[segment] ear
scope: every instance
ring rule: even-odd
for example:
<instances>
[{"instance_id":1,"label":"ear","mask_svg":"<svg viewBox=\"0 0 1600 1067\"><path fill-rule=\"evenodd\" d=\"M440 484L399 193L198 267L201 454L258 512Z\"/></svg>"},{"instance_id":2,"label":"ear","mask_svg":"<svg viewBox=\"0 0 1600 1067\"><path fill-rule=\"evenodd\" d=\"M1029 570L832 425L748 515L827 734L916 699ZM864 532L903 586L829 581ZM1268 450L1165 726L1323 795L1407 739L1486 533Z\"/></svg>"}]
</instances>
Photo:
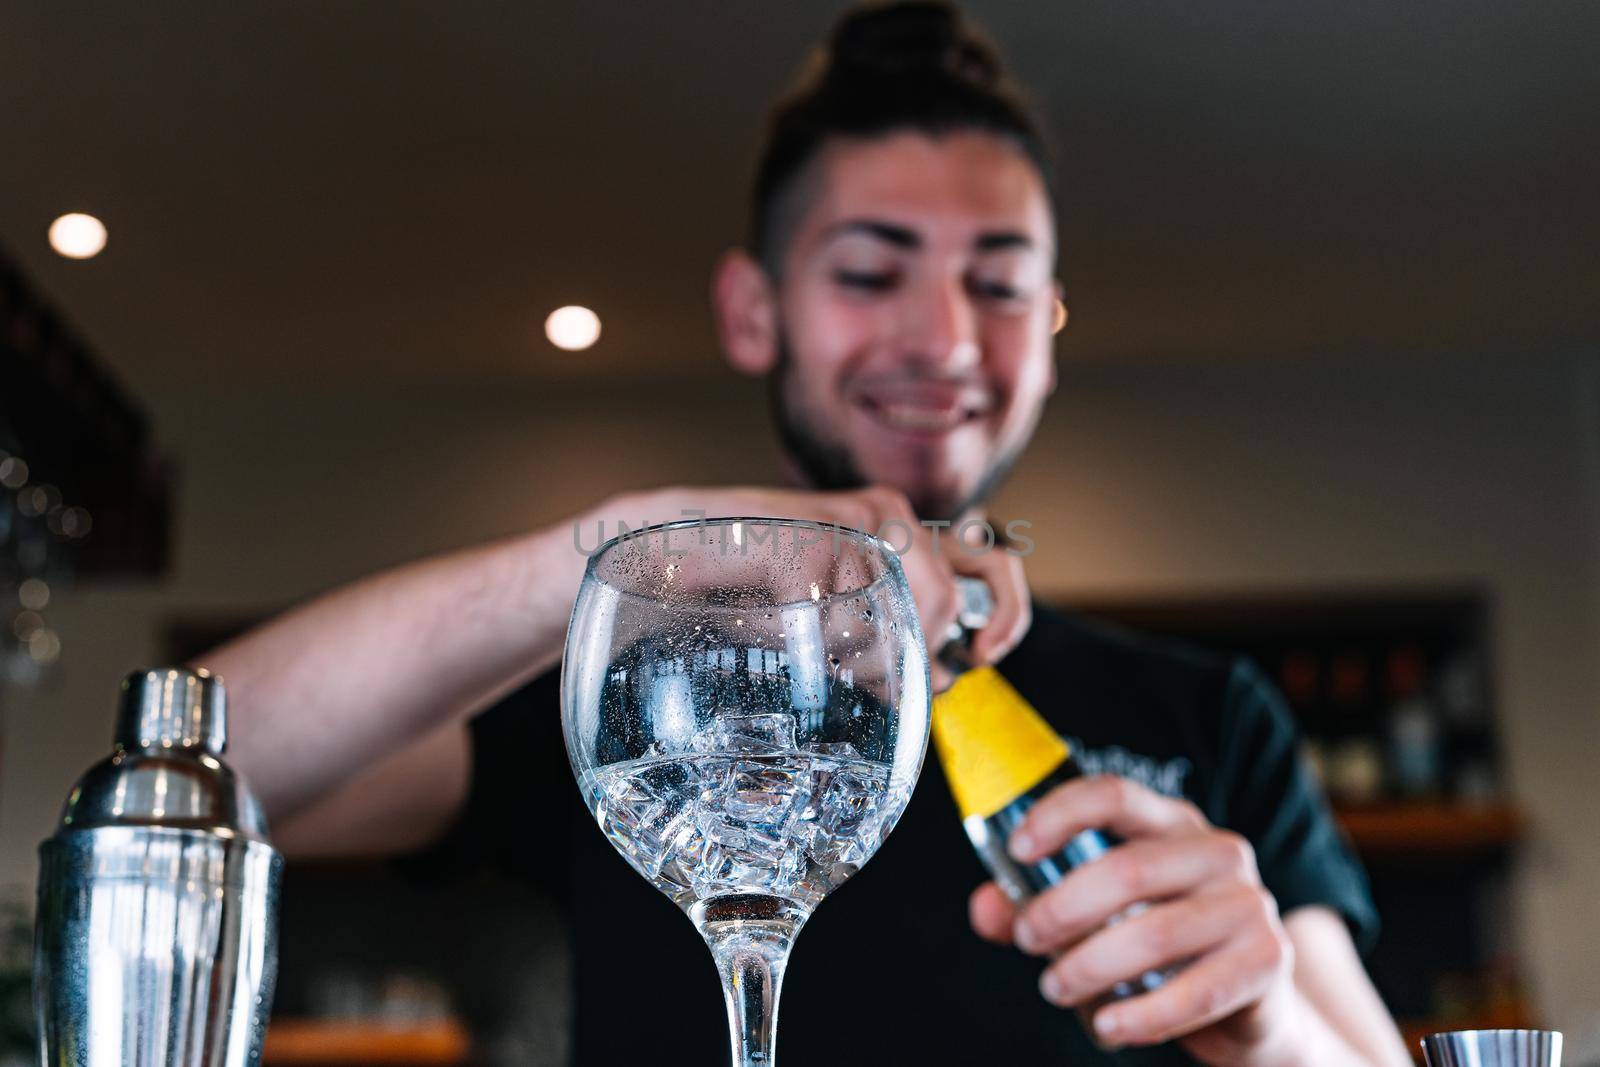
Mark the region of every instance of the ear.
<instances>
[{"instance_id":1,"label":"ear","mask_svg":"<svg viewBox=\"0 0 1600 1067\"><path fill-rule=\"evenodd\" d=\"M725 357L734 368L744 374L759 376L769 373L776 365L778 353L776 293L763 268L746 251L735 249L724 253L714 268L711 287L712 302L720 341Z\"/></svg>"},{"instance_id":2,"label":"ear","mask_svg":"<svg viewBox=\"0 0 1600 1067\"><path fill-rule=\"evenodd\" d=\"M1052 311L1052 342L1050 350L1046 396L1053 395L1058 385L1057 354L1054 340L1065 328L1071 316L1064 300L1064 287L1058 279L1053 286L1055 299Z\"/></svg>"}]
</instances>

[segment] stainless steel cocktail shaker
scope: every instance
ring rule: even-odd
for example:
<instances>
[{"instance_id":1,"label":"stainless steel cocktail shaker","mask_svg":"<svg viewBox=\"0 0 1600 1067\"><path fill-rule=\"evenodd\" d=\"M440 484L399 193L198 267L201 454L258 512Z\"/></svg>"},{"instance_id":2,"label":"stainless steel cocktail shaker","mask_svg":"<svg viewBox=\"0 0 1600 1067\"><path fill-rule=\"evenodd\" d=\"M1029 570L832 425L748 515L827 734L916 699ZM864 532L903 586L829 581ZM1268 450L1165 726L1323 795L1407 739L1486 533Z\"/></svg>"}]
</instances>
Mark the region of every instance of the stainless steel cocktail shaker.
<instances>
[{"instance_id":1,"label":"stainless steel cocktail shaker","mask_svg":"<svg viewBox=\"0 0 1600 1067\"><path fill-rule=\"evenodd\" d=\"M1426 1067L1561 1067L1563 1036L1561 1032L1545 1030L1490 1029L1440 1032L1424 1037L1422 1044Z\"/></svg>"},{"instance_id":2,"label":"stainless steel cocktail shaker","mask_svg":"<svg viewBox=\"0 0 1600 1067\"><path fill-rule=\"evenodd\" d=\"M57 833L41 845L34 982L41 1062L48 1067L237 1067L258 1062L275 976L277 898L283 860L269 844L261 809L242 781L220 760L226 740L225 697L220 681L202 671L162 669L136 672L124 681L113 755L86 772L67 798Z\"/></svg>"}]
</instances>

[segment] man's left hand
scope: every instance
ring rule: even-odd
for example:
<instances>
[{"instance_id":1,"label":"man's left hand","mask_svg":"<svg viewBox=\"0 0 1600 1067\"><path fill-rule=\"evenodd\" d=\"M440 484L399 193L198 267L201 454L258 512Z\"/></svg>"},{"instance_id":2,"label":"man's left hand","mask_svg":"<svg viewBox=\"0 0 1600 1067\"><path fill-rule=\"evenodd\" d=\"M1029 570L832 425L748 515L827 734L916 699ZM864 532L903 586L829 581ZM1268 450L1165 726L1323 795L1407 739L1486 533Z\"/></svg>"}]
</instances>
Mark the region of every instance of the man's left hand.
<instances>
[{"instance_id":1,"label":"man's left hand","mask_svg":"<svg viewBox=\"0 0 1600 1067\"><path fill-rule=\"evenodd\" d=\"M1152 970L1181 967L1160 989L1098 1008L1091 1021L1100 1040L1109 1046L1137 1046L1176 1040L1200 1060L1216 1065L1270 1065L1291 1054L1300 1002L1293 980L1293 949L1274 900L1261 883L1252 846L1238 834L1215 827L1188 801L1166 797L1122 777L1100 776L1070 780L1038 800L1010 839L1010 852L1021 863L1031 863L1060 851L1071 838L1087 829L1107 830L1123 842L1032 899L1019 912L992 881L973 893L970 922L981 937L1053 959L1041 976L1041 993L1061 1007L1082 1006L1103 996L1115 985ZM1133 905L1145 905L1134 914L1124 915Z\"/></svg>"}]
</instances>

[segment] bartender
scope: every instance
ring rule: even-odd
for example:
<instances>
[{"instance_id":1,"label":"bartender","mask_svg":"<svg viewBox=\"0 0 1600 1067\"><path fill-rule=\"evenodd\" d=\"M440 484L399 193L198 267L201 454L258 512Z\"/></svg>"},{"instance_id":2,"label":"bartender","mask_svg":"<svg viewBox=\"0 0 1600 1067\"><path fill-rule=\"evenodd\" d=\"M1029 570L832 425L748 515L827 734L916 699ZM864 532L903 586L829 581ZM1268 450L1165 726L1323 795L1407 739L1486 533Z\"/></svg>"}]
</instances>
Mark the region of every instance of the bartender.
<instances>
[{"instance_id":1,"label":"bartender","mask_svg":"<svg viewBox=\"0 0 1600 1067\"><path fill-rule=\"evenodd\" d=\"M1090 765L1115 748L1121 775L1073 780L1039 801L1009 844L1023 861L1053 853L1082 828L1109 828L1123 843L1016 910L986 876L965 840L938 767L930 762L899 826L873 860L810 920L786 974L784 1056L805 1063L1203 1063L1218 1067L1400 1067L1410 1060L1357 955L1376 930L1367 884L1297 757L1296 734L1281 698L1250 665L1112 630L1030 603L1016 553L941 550L925 524L987 519L985 502L1027 445L1054 384L1056 206L1039 131L988 43L948 6L914 2L846 12L805 80L775 108L755 181L751 242L718 262L711 287L722 350L735 371L767 379L789 488L682 488L623 494L552 528L386 572L324 596L201 658L228 680L234 713L233 762L256 785L290 855L393 854L443 866L494 866L550 893L566 910L574 952L572 1057L575 1063L709 1064L727 1048L723 1012L694 927L612 851L582 805L563 753L554 670L584 561L573 536L601 521L675 520L684 514L793 516L866 529L917 529L904 560L926 633L941 634L955 611L955 576L979 575L996 590L997 612L972 652L998 667ZM1116 983L1180 963L1182 970L1159 990L1102 1004Z\"/></svg>"}]
</instances>

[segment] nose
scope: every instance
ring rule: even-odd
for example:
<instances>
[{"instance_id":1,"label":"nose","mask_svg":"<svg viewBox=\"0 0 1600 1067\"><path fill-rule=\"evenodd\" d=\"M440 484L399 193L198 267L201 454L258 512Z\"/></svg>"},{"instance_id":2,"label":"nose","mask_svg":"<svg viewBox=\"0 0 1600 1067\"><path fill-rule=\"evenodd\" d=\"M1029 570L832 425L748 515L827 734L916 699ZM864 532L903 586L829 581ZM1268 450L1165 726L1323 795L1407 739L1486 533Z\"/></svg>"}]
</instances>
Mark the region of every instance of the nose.
<instances>
[{"instance_id":1,"label":"nose","mask_svg":"<svg viewBox=\"0 0 1600 1067\"><path fill-rule=\"evenodd\" d=\"M912 292L903 316L903 350L905 357L932 372L956 373L974 368L980 363L981 351L978 341L978 315L961 277L927 278Z\"/></svg>"}]
</instances>

